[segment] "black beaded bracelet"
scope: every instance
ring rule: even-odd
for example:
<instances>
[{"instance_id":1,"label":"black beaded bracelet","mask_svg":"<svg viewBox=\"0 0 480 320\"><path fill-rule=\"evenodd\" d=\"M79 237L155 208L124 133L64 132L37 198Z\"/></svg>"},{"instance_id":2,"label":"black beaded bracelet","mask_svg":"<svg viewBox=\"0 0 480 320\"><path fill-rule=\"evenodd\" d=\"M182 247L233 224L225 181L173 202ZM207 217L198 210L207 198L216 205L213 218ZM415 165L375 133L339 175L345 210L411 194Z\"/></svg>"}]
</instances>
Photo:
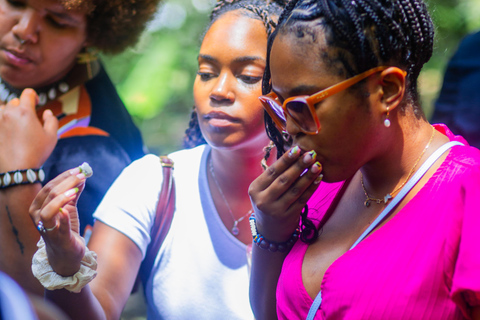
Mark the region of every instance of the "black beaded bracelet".
<instances>
[{"instance_id":1,"label":"black beaded bracelet","mask_svg":"<svg viewBox=\"0 0 480 320\"><path fill-rule=\"evenodd\" d=\"M285 242L280 243L271 241L265 239L264 236L258 233L256 226L256 218L254 214L252 214L249 219L252 234L253 238L253 241L259 248L267 250L271 252L285 252L291 248L292 248L298 239L301 231L300 227L297 227L290 239Z\"/></svg>"},{"instance_id":2,"label":"black beaded bracelet","mask_svg":"<svg viewBox=\"0 0 480 320\"><path fill-rule=\"evenodd\" d=\"M28 184L33 184L39 182L43 182L45 178L45 174L42 168L36 169L26 169L10 171L4 173L0 173L0 189L2 189L13 186L17 185Z\"/></svg>"}]
</instances>

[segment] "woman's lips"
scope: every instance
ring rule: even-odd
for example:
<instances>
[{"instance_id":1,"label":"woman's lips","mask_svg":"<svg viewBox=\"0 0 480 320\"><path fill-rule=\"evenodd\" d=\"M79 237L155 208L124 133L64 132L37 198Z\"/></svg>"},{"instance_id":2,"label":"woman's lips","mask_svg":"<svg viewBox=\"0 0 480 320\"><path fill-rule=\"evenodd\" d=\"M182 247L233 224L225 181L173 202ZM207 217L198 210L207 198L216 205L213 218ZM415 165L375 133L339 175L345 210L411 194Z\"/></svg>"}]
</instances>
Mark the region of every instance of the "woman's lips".
<instances>
[{"instance_id":1,"label":"woman's lips","mask_svg":"<svg viewBox=\"0 0 480 320\"><path fill-rule=\"evenodd\" d=\"M204 116L205 121L206 119L210 125L218 127L222 127L231 125L231 124L239 121L235 118L223 112L211 112Z\"/></svg>"},{"instance_id":2,"label":"woman's lips","mask_svg":"<svg viewBox=\"0 0 480 320\"><path fill-rule=\"evenodd\" d=\"M23 66L28 64L32 62L32 60L27 56L16 51L8 50L4 50L7 62L8 63L15 66Z\"/></svg>"}]
</instances>

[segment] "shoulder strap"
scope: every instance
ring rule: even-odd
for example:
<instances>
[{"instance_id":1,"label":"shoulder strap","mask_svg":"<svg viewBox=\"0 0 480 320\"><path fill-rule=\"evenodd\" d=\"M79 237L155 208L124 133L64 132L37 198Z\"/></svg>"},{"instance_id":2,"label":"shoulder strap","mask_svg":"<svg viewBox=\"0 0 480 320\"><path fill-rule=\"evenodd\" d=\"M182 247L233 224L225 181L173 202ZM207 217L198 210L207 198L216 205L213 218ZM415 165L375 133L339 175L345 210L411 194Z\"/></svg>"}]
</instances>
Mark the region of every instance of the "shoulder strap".
<instances>
[{"instance_id":1,"label":"shoulder strap","mask_svg":"<svg viewBox=\"0 0 480 320\"><path fill-rule=\"evenodd\" d=\"M149 278L157 254L170 228L175 209L175 185L173 175L172 173L174 164L172 160L166 156L160 156L160 161L162 166L163 176L163 180L162 187L160 192L153 226L150 233L151 241L147 249L145 258L140 268L140 274L142 282L145 283Z\"/></svg>"}]
</instances>

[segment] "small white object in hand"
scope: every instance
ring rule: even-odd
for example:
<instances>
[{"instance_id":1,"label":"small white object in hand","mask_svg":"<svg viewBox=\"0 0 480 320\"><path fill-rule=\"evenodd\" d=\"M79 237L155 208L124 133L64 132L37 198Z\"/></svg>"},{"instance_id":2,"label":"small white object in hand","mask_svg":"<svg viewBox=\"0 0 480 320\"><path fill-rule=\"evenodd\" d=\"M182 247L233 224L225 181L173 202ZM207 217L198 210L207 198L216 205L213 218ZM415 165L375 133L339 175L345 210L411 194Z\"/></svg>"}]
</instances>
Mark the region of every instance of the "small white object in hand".
<instances>
[{"instance_id":1,"label":"small white object in hand","mask_svg":"<svg viewBox=\"0 0 480 320\"><path fill-rule=\"evenodd\" d=\"M82 173L84 173L87 178L91 177L93 175L93 171L90 165L86 162L85 162L81 165L79 166L81 174Z\"/></svg>"}]
</instances>

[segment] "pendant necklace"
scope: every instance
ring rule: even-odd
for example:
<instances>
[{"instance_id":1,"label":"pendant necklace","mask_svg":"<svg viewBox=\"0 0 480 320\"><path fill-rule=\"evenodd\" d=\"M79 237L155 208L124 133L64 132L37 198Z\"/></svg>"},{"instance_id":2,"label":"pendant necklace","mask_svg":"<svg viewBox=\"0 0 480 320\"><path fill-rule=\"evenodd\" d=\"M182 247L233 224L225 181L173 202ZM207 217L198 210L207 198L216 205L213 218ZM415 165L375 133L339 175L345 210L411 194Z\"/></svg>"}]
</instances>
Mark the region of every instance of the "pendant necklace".
<instances>
[{"instance_id":1,"label":"pendant necklace","mask_svg":"<svg viewBox=\"0 0 480 320\"><path fill-rule=\"evenodd\" d=\"M386 194L383 199L381 198L374 198L369 195L365 187L362 172L361 175L361 183L366 199L364 202L365 207L369 207L372 201L378 204L383 204L381 203L387 204L394 196L408 181L413 174L416 167L418 163L426 151L429 147L433 139L436 129L432 126L433 131L429 141L419 157L417 159L404 182L398 187L390 193Z\"/></svg>"},{"instance_id":2,"label":"pendant necklace","mask_svg":"<svg viewBox=\"0 0 480 320\"><path fill-rule=\"evenodd\" d=\"M235 219L235 218L227 200L216 178L214 171L213 165L213 161L210 157L209 165L210 171L213 179L222 198L225 204L228 209L233 221L234 221L233 226L230 230L231 232L234 236L238 236L240 232L239 227L238 229L238 224L242 221L254 211L251 209L244 215L238 219Z\"/></svg>"}]
</instances>

